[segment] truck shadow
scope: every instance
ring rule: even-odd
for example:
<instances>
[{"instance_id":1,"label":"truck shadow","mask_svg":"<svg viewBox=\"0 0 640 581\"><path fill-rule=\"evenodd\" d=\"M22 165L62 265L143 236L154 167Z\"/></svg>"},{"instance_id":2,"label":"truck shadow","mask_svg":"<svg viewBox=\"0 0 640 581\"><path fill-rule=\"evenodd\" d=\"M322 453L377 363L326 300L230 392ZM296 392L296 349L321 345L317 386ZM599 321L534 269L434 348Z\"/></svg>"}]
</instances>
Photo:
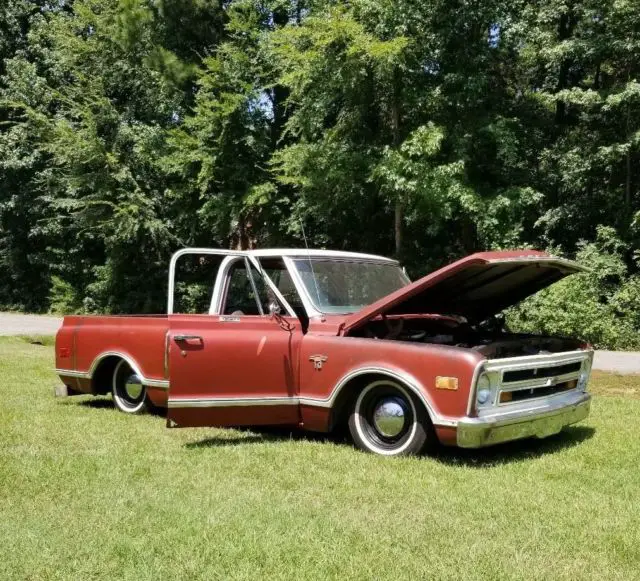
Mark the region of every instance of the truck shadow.
<instances>
[{"instance_id":1,"label":"truck shadow","mask_svg":"<svg viewBox=\"0 0 640 581\"><path fill-rule=\"evenodd\" d=\"M540 457L574 447L593 437L596 431L593 427L579 425L568 427L558 434L544 439L531 438L479 449L468 449L440 446L423 458L433 460L452 466L483 468ZM241 434L209 438L184 444L185 449L192 449L240 446L273 442L304 441L352 445L346 434L328 434L307 432L293 428L261 426L241 426L232 428ZM95 409L114 409L114 404L110 397L106 397L74 402L74 405ZM149 411L151 415L162 418L166 417L166 410L156 408Z\"/></svg>"},{"instance_id":2,"label":"truck shadow","mask_svg":"<svg viewBox=\"0 0 640 581\"><path fill-rule=\"evenodd\" d=\"M253 427L240 426L232 428L236 431L246 433L246 436L224 437L216 437L208 438L194 442L185 443L184 447L188 449L210 448L256 444L271 442L303 441L318 442L329 442L336 443L345 442L346 439L340 436L309 432L288 428L259 426Z\"/></svg>"},{"instance_id":3,"label":"truck shadow","mask_svg":"<svg viewBox=\"0 0 640 581\"><path fill-rule=\"evenodd\" d=\"M81 401L73 402L69 405L76 405L81 407L99 410L101 409L118 411L110 395L105 397L94 397L91 399L86 399ZM163 418L166 418L166 409L153 406L146 410L147 415L150 415Z\"/></svg>"},{"instance_id":4,"label":"truck shadow","mask_svg":"<svg viewBox=\"0 0 640 581\"><path fill-rule=\"evenodd\" d=\"M74 405L94 409L116 409L111 398L94 398L81 401L75 401L71 403Z\"/></svg>"},{"instance_id":5,"label":"truck shadow","mask_svg":"<svg viewBox=\"0 0 640 581\"><path fill-rule=\"evenodd\" d=\"M596 429L585 426L570 426L559 434L543 439L528 439L502 444L487 448L473 450L440 446L423 458L454 466L485 468L520 461L524 459L532 459L573 447L593 437ZM186 449L210 448L259 444L269 442L305 441L351 445L350 440L344 435L315 433L283 428L261 427L238 427L234 430L246 433L246 436L214 437L183 444Z\"/></svg>"},{"instance_id":6,"label":"truck shadow","mask_svg":"<svg viewBox=\"0 0 640 581\"><path fill-rule=\"evenodd\" d=\"M593 437L596 431L593 427L585 426L569 426L558 434L542 439L530 438L479 449L466 449L440 446L431 456L436 460L446 465L483 468L515 462L525 459L533 459L574 447Z\"/></svg>"}]
</instances>

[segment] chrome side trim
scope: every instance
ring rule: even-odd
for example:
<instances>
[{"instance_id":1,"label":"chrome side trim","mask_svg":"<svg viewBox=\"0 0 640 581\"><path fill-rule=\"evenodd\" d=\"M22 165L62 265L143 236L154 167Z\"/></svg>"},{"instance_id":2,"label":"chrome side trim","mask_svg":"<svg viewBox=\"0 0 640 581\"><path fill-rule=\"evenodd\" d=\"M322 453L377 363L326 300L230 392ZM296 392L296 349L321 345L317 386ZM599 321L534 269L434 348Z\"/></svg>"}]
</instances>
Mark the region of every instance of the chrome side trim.
<instances>
[{"instance_id":1,"label":"chrome side trim","mask_svg":"<svg viewBox=\"0 0 640 581\"><path fill-rule=\"evenodd\" d=\"M354 378L366 374L375 374L387 376L399 382L416 395L425 406L434 425L455 427L457 424L457 419L442 415L437 412L427 396L425 391L419 381L409 374L386 368L374 366L359 368L348 373L340 379L333 389L330 395L326 398L300 397L300 404L318 407L331 408L342 389Z\"/></svg>"},{"instance_id":2,"label":"chrome side trim","mask_svg":"<svg viewBox=\"0 0 640 581\"><path fill-rule=\"evenodd\" d=\"M141 376L141 382L144 386L163 390L168 391L170 387L170 381L148 379Z\"/></svg>"},{"instance_id":3,"label":"chrome side trim","mask_svg":"<svg viewBox=\"0 0 640 581\"><path fill-rule=\"evenodd\" d=\"M221 397L175 398L169 398L168 403L168 408L202 408L264 406L299 405L299 398L294 396L290 397L284 396L267 396L265 397L237 397L239 398Z\"/></svg>"},{"instance_id":4,"label":"chrome side trim","mask_svg":"<svg viewBox=\"0 0 640 581\"><path fill-rule=\"evenodd\" d=\"M295 397L268 396L264 397L215 397L183 398L168 398L168 408L203 407L269 406L278 405L304 405L323 408L331 408L342 389L347 385L349 381L361 375L370 374L384 375L397 381L414 393L425 406L434 425L453 427L457 426L457 419L441 415L435 411L432 404L421 390L421 385L416 379L409 375L382 367L367 367L354 370L342 377L333 389L330 395L325 398L317 398L305 396Z\"/></svg>"},{"instance_id":5,"label":"chrome side trim","mask_svg":"<svg viewBox=\"0 0 640 581\"><path fill-rule=\"evenodd\" d=\"M88 371L83 371L60 369L55 370L56 374L68 377L72 377L86 379L91 379L101 361L105 358L111 356L115 356L127 362L136 375L140 377L142 384L148 387L165 390L169 390L171 381L163 379L148 378L141 373L140 369L134 360L129 356L119 352L109 351L102 353L96 357Z\"/></svg>"},{"instance_id":6,"label":"chrome side trim","mask_svg":"<svg viewBox=\"0 0 640 581\"><path fill-rule=\"evenodd\" d=\"M317 398L305 396L300 396L230 397L180 397L168 398L168 408L198 408L295 405L304 405L323 408L331 408L342 389L347 385L349 381L361 375L370 374L384 375L397 381L414 393L425 406L434 425L454 427L458 424L456 419L438 414L431 403L422 391L420 383L412 376L388 369L379 367L368 367L357 369L343 376L333 389L330 395L325 398Z\"/></svg>"},{"instance_id":7,"label":"chrome side trim","mask_svg":"<svg viewBox=\"0 0 640 581\"><path fill-rule=\"evenodd\" d=\"M55 374L60 375L67 377L81 378L86 379L90 379L91 377L88 372L77 371L55 368Z\"/></svg>"},{"instance_id":8,"label":"chrome side trim","mask_svg":"<svg viewBox=\"0 0 640 581\"><path fill-rule=\"evenodd\" d=\"M136 374L140 377L144 377L139 368L137 364L130 356L125 354L121 352L111 351L106 351L99 354L93 361L88 371L89 377L92 377L102 360L110 356L116 356L120 358L125 360Z\"/></svg>"}]
</instances>

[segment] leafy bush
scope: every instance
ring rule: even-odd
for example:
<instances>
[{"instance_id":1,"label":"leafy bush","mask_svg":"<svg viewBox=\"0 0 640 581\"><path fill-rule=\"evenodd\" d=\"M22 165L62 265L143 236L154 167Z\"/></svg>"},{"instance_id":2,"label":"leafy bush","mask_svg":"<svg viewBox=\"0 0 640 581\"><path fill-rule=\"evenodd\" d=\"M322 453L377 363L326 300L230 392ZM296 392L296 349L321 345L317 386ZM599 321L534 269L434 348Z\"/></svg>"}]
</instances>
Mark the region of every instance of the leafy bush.
<instances>
[{"instance_id":1,"label":"leafy bush","mask_svg":"<svg viewBox=\"0 0 640 581\"><path fill-rule=\"evenodd\" d=\"M629 249L616 236L613 228L599 227L595 242L582 244L576 258L578 262L588 268L588 272L571 276L536 294L508 312L507 318L509 329L516 331L577 337L587 341L598 348L613 349L640 349L640 276L629 274L624 258Z\"/></svg>"},{"instance_id":2,"label":"leafy bush","mask_svg":"<svg viewBox=\"0 0 640 581\"><path fill-rule=\"evenodd\" d=\"M54 274L51 278L51 284L49 296L49 309L50 313L59 315L70 314L83 311L82 302L73 285Z\"/></svg>"},{"instance_id":3,"label":"leafy bush","mask_svg":"<svg viewBox=\"0 0 640 581\"><path fill-rule=\"evenodd\" d=\"M211 298L212 288L211 284L199 283L187 283L182 281L176 283L174 305L174 312L186 314L208 314Z\"/></svg>"}]
</instances>

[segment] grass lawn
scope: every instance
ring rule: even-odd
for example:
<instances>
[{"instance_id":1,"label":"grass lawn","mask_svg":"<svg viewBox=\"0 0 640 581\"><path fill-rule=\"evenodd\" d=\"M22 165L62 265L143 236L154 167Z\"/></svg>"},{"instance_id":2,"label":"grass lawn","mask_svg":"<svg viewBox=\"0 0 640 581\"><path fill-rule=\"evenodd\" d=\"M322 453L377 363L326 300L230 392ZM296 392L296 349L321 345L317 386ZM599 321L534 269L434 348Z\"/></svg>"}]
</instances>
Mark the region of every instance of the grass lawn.
<instances>
[{"instance_id":1,"label":"grass lawn","mask_svg":"<svg viewBox=\"0 0 640 581\"><path fill-rule=\"evenodd\" d=\"M0 351L0 579L124 579L137 580L192 579L478 579L619 580L640 579L640 378L596 374L593 381L594 400L589 420L556 437L474 452L444 450L435 457L387 459L359 452L346 443L233 430L167 430L163 419L156 416L128 417L115 411L108 398L78 397L54 400L53 352L50 345L31 345L18 338L1 338Z\"/></svg>"}]
</instances>

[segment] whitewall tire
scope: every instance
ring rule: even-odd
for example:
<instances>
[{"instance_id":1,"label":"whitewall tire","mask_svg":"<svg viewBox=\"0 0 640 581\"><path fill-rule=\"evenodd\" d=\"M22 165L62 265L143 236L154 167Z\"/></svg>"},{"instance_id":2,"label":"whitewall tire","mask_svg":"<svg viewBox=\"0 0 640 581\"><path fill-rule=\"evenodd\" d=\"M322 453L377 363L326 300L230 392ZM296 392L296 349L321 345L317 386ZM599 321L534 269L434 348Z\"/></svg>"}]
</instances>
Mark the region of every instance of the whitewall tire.
<instances>
[{"instance_id":1,"label":"whitewall tire","mask_svg":"<svg viewBox=\"0 0 640 581\"><path fill-rule=\"evenodd\" d=\"M115 406L122 412L130 414L138 414L147 411L148 405L148 400L145 387L138 376L126 361L122 360L115 366L112 383L112 395Z\"/></svg>"},{"instance_id":2,"label":"whitewall tire","mask_svg":"<svg viewBox=\"0 0 640 581\"><path fill-rule=\"evenodd\" d=\"M427 441L429 422L428 416L421 403L403 386L391 379L381 379L368 384L358 395L349 418L349 428L355 445L362 450L386 456L413 455L421 452Z\"/></svg>"}]
</instances>

